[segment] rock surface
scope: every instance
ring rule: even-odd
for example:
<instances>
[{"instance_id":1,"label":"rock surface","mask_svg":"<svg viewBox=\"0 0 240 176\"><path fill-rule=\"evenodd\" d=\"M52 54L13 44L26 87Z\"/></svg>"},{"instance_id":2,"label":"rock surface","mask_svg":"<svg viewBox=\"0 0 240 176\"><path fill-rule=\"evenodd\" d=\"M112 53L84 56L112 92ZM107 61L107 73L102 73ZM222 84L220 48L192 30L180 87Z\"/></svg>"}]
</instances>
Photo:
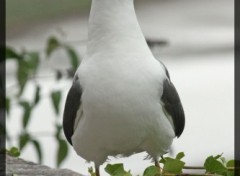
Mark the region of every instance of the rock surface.
<instances>
[{"instance_id":1,"label":"rock surface","mask_svg":"<svg viewBox=\"0 0 240 176\"><path fill-rule=\"evenodd\" d=\"M9 176L83 176L75 172L71 171L67 169L55 169L42 165L37 164L32 162L26 161L25 160L7 155L6 158L6 175Z\"/></svg>"}]
</instances>

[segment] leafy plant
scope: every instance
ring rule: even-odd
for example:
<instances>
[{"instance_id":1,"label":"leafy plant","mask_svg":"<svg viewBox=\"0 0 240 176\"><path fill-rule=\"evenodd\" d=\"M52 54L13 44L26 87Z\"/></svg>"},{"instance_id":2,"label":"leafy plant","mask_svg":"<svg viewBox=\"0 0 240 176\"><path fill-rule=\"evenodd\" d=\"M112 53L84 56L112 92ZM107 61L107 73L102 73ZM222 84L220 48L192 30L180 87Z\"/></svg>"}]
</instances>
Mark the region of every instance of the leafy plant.
<instances>
[{"instance_id":1,"label":"leafy plant","mask_svg":"<svg viewBox=\"0 0 240 176\"><path fill-rule=\"evenodd\" d=\"M217 174L225 176L234 176L234 171L228 168L234 168L234 160L229 160L228 163L224 157L223 158L221 153L221 155L214 156L210 156L205 160L204 167L206 169L206 173L215 174Z\"/></svg>"},{"instance_id":2,"label":"leafy plant","mask_svg":"<svg viewBox=\"0 0 240 176\"><path fill-rule=\"evenodd\" d=\"M159 162L164 164L163 169L163 173L165 172L175 174L181 174L182 172L182 170L185 164L186 163L180 160L186 155L182 152L181 152L177 154L176 158L172 158L168 157L162 158Z\"/></svg>"},{"instance_id":3,"label":"leafy plant","mask_svg":"<svg viewBox=\"0 0 240 176\"><path fill-rule=\"evenodd\" d=\"M89 166L88 171L90 175L91 176L96 176L96 174L91 166L90 168Z\"/></svg>"},{"instance_id":4,"label":"leafy plant","mask_svg":"<svg viewBox=\"0 0 240 176\"><path fill-rule=\"evenodd\" d=\"M232 160L227 161L222 155L213 156L209 156L205 161L204 166L185 166L185 162L182 161L185 155L183 152L181 152L177 154L175 158L169 157L164 157L159 161L163 167L161 168L152 165L148 167L144 170L143 176L192 176L190 175L199 176L212 176L216 175L227 176L235 176L236 173L239 172L239 168L235 168L235 162L236 161ZM130 171L126 171L122 163L118 163L116 164L109 164L105 167L105 171L111 176L133 176ZM205 170L205 174L192 174L184 173L183 170L188 170L186 169L195 170ZM89 172L91 176L95 176L96 175L92 168L89 168Z\"/></svg>"},{"instance_id":5,"label":"leafy plant","mask_svg":"<svg viewBox=\"0 0 240 176\"><path fill-rule=\"evenodd\" d=\"M8 150L6 150L6 153L11 156L15 157L19 157L20 156L20 152L18 148L16 147L12 147Z\"/></svg>"},{"instance_id":6,"label":"leafy plant","mask_svg":"<svg viewBox=\"0 0 240 176\"><path fill-rule=\"evenodd\" d=\"M20 107L22 110L22 116L21 133L17 136L19 150L22 151L27 147L25 146L32 145L35 149L36 153L38 157L38 162L41 163L43 158L42 145L39 140L39 137L33 134L30 134L28 130L30 122L33 117L33 113L43 98L41 92L42 88L37 79L39 66L42 60L39 56L43 55L40 51L30 51L26 50L18 51L11 47L6 47L6 61L10 60L14 60L16 62L17 68L15 77L17 81L14 87L18 87L18 91L16 95L7 92L6 105L7 115L10 115L12 109L16 106ZM67 73L66 78L71 78L80 63L80 59L79 56L73 47L61 41L52 35L47 41L45 52L44 54L48 60L50 59L52 54L61 48L65 50L67 54L71 67L68 71L56 70L56 81L60 81L63 77L64 73ZM58 148L56 152L56 166L59 167L62 163L66 157L68 153L68 146L65 139L61 135L62 128L61 124L60 119L56 118L55 127L55 135L52 136L56 141L58 145ZM57 117L60 115L60 104L62 100L62 90L56 90L53 88L49 93L49 98L53 106L53 109ZM32 79L35 86L35 91L34 95L31 100L27 100L22 96L26 86ZM9 154L16 153L13 155L17 156L16 148L12 148L9 152ZM7 139L10 144L12 139L10 135L10 137Z\"/></svg>"},{"instance_id":7,"label":"leafy plant","mask_svg":"<svg viewBox=\"0 0 240 176\"><path fill-rule=\"evenodd\" d=\"M130 171L125 171L123 165L124 164L115 164L113 165L109 164L105 167L105 171L112 176L131 176Z\"/></svg>"},{"instance_id":8,"label":"leafy plant","mask_svg":"<svg viewBox=\"0 0 240 176\"><path fill-rule=\"evenodd\" d=\"M80 63L80 62L77 52L69 45L65 43L61 42L55 37L53 37L53 36L49 38L47 42L47 46L45 52L47 57L49 58L53 52L60 48L64 49L69 57L70 63L72 67L73 70L76 70Z\"/></svg>"},{"instance_id":9,"label":"leafy plant","mask_svg":"<svg viewBox=\"0 0 240 176\"><path fill-rule=\"evenodd\" d=\"M160 176L161 174L160 169L158 167L154 166L150 166L146 168L143 174L143 176Z\"/></svg>"}]
</instances>

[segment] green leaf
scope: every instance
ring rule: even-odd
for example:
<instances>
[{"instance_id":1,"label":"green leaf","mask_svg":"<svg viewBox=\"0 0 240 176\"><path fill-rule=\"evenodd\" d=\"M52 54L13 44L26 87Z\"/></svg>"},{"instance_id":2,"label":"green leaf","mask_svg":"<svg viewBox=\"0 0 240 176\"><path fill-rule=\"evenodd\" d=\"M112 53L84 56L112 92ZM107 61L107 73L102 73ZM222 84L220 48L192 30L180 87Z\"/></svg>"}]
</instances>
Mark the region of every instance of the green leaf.
<instances>
[{"instance_id":1,"label":"green leaf","mask_svg":"<svg viewBox=\"0 0 240 176\"><path fill-rule=\"evenodd\" d=\"M164 171L174 174L181 174L182 172L182 170L185 164L184 162L177 159L168 158L168 160L167 158L163 168Z\"/></svg>"},{"instance_id":2,"label":"green leaf","mask_svg":"<svg viewBox=\"0 0 240 176\"><path fill-rule=\"evenodd\" d=\"M232 170L228 170L227 172L227 176L231 176L240 175L240 170L239 169L236 169ZM226 165L228 168L233 168L237 165L235 165L235 160L229 160Z\"/></svg>"},{"instance_id":3,"label":"green leaf","mask_svg":"<svg viewBox=\"0 0 240 176\"><path fill-rule=\"evenodd\" d=\"M7 46L5 51L5 55L6 59L22 59L22 56L16 52L13 48Z\"/></svg>"},{"instance_id":4,"label":"green leaf","mask_svg":"<svg viewBox=\"0 0 240 176\"><path fill-rule=\"evenodd\" d=\"M217 159L221 158L223 154L224 153L217 155L213 158Z\"/></svg>"},{"instance_id":5,"label":"green leaf","mask_svg":"<svg viewBox=\"0 0 240 176\"><path fill-rule=\"evenodd\" d=\"M54 107L55 112L58 116L59 112L59 108L61 97L61 91L53 91L51 94L52 103Z\"/></svg>"},{"instance_id":6,"label":"green leaf","mask_svg":"<svg viewBox=\"0 0 240 176\"><path fill-rule=\"evenodd\" d=\"M212 173L220 174L225 175L226 175L227 171L227 169L221 162L216 159L216 158L220 158L219 157L215 157L211 156L209 157L205 160L204 167L205 168L207 172Z\"/></svg>"},{"instance_id":7,"label":"green leaf","mask_svg":"<svg viewBox=\"0 0 240 176\"><path fill-rule=\"evenodd\" d=\"M38 161L41 165L42 161L42 152L40 144L37 140L31 140L32 143L35 148L36 152L38 156Z\"/></svg>"},{"instance_id":8,"label":"green leaf","mask_svg":"<svg viewBox=\"0 0 240 176\"><path fill-rule=\"evenodd\" d=\"M65 47L68 55L69 56L71 65L73 70L77 70L77 69L79 65L79 59L77 54L73 49L68 46Z\"/></svg>"},{"instance_id":9,"label":"green leaf","mask_svg":"<svg viewBox=\"0 0 240 176\"><path fill-rule=\"evenodd\" d=\"M55 135L56 139L61 139L61 138L60 134L61 136L62 125L56 124L55 126L56 130L56 134Z\"/></svg>"},{"instance_id":10,"label":"green leaf","mask_svg":"<svg viewBox=\"0 0 240 176\"><path fill-rule=\"evenodd\" d=\"M62 163L66 157L68 153L68 147L66 141L62 139L58 139L58 144L57 159L57 167L59 167Z\"/></svg>"},{"instance_id":11,"label":"green leaf","mask_svg":"<svg viewBox=\"0 0 240 176\"><path fill-rule=\"evenodd\" d=\"M61 44L57 39L57 38L52 36L52 37L49 38L47 42L46 55L49 57L53 52L54 51L61 46Z\"/></svg>"},{"instance_id":12,"label":"green leaf","mask_svg":"<svg viewBox=\"0 0 240 176\"><path fill-rule=\"evenodd\" d=\"M181 152L177 154L176 159L180 160L185 156L184 152Z\"/></svg>"},{"instance_id":13,"label":"green leaf","mask_svg":"<svg viewBox=\"0 0 240 176\"><path fill-rule=\"evenodd\" d=\"M28 79L29 73L29 68L27 62L28 61L23 60L19 60L18 62L18 66L16 74L17 80L18 80L19 90L18 96L20 96L22 93L24 89Z\"/></svg>"},{"instance_id":14,"label":"green leaf","mask_svg":"<svg viewBox=\"0 0 240 176\"><path fill-rule=\"evenodd\" d=\"M35 91L34 101L34 105L38 104L38 103L40 99L40 93L41 87L38 85L37 84Z\"/></svg>"},{"instance_id":15,"label":"green leaf","mask_svg":"<svg viewBox=\"0 0 240 176\"><path fill-rule=\"evenodd\" d=\"M96 174L93 169L93 167L89 167L88 170L88 171L90 175L91 176L96 176Z\"/></svg>"},{"instance_id":16,"label":"green leaf","mask_svg":"<svg viewBox=\"0 0 240 176\"><path fill-rule=\"evenodd\" d=\"M9 115L11 104L11 102L10 98L6 97L6 111Z\"/></svg>"},{"instance_id":17,"label":"green leaf","mask_svg":"<svg viewBox=\"0 0 240 176\"><path fill-rule=\"evenodd\" d=\"M20 156L20 152L18 148L14 147L11 148L11 149L6 152L11 156L15 157L19 157Z\"/></svg>"},{"instance_id":18,"label":"green leaf","mask_svg":"<svg viewBox=\"0 0 240 176\"><path fill-rule=\"evenodd\" d=\"M229 160L226 165L228 167L234 167L235 165L235 160Z\"/></svg>"},{"instance_id":19,"label":"green leaf","mask_svg":"<svg viewBox=\"0 0 240 176\"><path fill-rule=\"evenodd\" d=\"M227 176L238 176L240 174L234 173L238 171L227 171Z\"/></svg>"},{"instance_id":20,"label":"green leaf","mask_svg":"<svg viewBox=\"0 0 240 176\"><path fill-rule=\"evenodd\" d=\"M168 157L163 157L165 158L161 158L161 160L159 162L164 164L166 161L167 160L172 158Z\"/></svg>"},{"instance_id":21,"label":"green leaf","mask_svg":"<svg viewBox=\"0 0 240 176\"><path fill-rule=\"evenodd\" d=\"M154 166L150 166L146 168L144 172L143 176L160 176L160 169L158 167Z\"/></svg>"},{"instance_id":22,"label":"green leaf","mask_svg":"<svg viewBox=\"0 0 240 176\"><path fill-rule=\"evenodd\" d=\"M109 164L105 167L105 171L112 176L131 176L130 171L127 172L125 171L122 163L118 164L111 165L113 164Z\"/></svg>"},{"instance_id":23,"label":"green leaf","mask_svg":"<svg viewBox=\"0 0 240 176\"><path fill-rule=\"evenodd\" d=\"M223 163L221 164L226 165L226 159L224 157L220 157L219 160Z\"/></svg>"},{"instance_id":24,"label":"green leaf","mask_svg":"<svg viewBox=\"0 0 240 176\"><path fill-rule=\"evenodd\" d=\"M32 109L32 107L29 102L25 101L20 101L19 104L20 105L23 107L24 111L23 115L23 119L22 123L24 124L22 124L24 129L26 128L29 123L30 118Z\"/></svg>"},{"instance_id":25,"label":"green leaf","mask_svg":"<svg viewBox=\"0 0 240 176\"><path fill-rule=\"evenodd\" d=\"M20 88L18 96L20 96L22 93L24 89L30 75L32 74L36 74L37 69L39 65L40 58L39 57L39 53L35 52L25 52L22 60L18 60L18 66L16 75L18 82L19 88Z\"/></svg>"},{"instance_id":26,"label":"green leaf","mask_svg":"<svg viewBox=\"0 0 240 176\"><path fill-rule=\"evenodd\" d=\"M20 150L24 150L23 149L30 140L30 138L29 134L25 133L22 133L19 137L19 146Z\"/></svg>"},{"instance_id":27,"label":"green leaf","mask_svg":"<svg viewBox=\"0 0 240 176\"><path fill-rule=\"evenodd\" d=\"M36 74L37 69L39 65L40 60L39 55L39 53L35 52L30 52L26 54L28 67L32 74Z\"/></svg>"}]
</instances>

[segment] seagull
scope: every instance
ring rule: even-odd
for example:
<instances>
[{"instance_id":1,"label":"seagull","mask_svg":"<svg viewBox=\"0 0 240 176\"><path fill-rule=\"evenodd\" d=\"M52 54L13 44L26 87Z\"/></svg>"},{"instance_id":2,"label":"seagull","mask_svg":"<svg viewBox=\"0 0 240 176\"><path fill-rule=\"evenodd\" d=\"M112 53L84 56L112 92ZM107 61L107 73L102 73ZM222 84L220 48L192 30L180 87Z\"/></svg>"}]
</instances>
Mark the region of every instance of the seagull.
<instances>
[{"instance_id":1,"label":"seagull","mask_svg":"<svg viewBox=\"0 0 240 176\"><path fill-rule=\"evenodd\" d=\"M72 85L67 95L63 117L63 130L67 140L72 146L79 156L90 162L94 162L97 176L100 176L99 167L107 160L108 156L127 156L145 151L155 161L155 165L159 167L159 158L167 153L175 137L179 137L183 133L185 122L185 116L181 101L176 89L171 81L167 68L159 61L154 57L147 44L138 22L134 7L134 0L92 0L89 20L87 49L84 57L74 76Z\"/></svg>"}]
</instances>

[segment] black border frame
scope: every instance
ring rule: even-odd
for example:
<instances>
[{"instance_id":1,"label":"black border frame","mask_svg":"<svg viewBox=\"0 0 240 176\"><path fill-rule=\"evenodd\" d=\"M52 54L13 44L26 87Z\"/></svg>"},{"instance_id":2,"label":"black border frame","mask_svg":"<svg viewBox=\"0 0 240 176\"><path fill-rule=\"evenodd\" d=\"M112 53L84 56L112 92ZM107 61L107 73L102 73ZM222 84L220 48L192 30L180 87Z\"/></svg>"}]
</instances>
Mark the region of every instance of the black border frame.
<instances>
[{"instance_id":1,"label":"black border frame","mask_svg":"<svg viewBox=\"0 0 240 176\"><path fill-rule=\"evenodd\" d=\"M5 121L6 113L5 115L6 110L5 106L6 94L6 87L5 89L6 81L6 76L5 53L6 33L6 0L0 0L0 174L1 176L6 174L6 156L5 152L6 144L6 119Z\"/></svg>"},{"instance_id":2,"label":"black border frame","mask_svg":"<svg viewBox=\"0 0 240 176\"><path fill-rule=\"evenodd\" d=\"M234 89L235 97L235 103L234 107L235 117L235 144L234 148L235 152L235 160L237 160L235 167L240 167L240 90L240 37L240 33L239 35L240 27L240 13L238 10L240 6L240 2L239 0L235 0L234 5L234 37L235 39L234 44L235 50L234 48L235 62L234 66L235 72L235 79L234 77L235 85L235 91ZM0 108L1 114L0 112L1 123L5 124L5 90L6 73L5 60L5 54L6 32L6 0L0 0L0 70L1 68L0 77L1 81L0 90L0 94L1 98L0 103ZM5 163L6 159L5 156L5 152L0 151L0 175L4 175L1 173L5 173ZM0 138L0 149L5 148L5 139Z\"/></svg>"},{"instance_id":3,"label":"black border frame","mask_svg":"<svg viewBox=\"0 0 240 176\"><path fill-rule=\"evenodd\" d=\"M235 0L234 7L234 29L235 29L234 33L235 39L234 43L235 48L234 52L235 56L235 97L235 140L235 158L236 162L235 163L235 167L240 167L240 106L240 82L240 36L239 32L240 28L240 13L236 10L238 10L240 6L240 2L239 0ZM235 172L235 175L238 175L240 171L239 172L239 168L236 174Z\"/></svg>"}]
</instances>

